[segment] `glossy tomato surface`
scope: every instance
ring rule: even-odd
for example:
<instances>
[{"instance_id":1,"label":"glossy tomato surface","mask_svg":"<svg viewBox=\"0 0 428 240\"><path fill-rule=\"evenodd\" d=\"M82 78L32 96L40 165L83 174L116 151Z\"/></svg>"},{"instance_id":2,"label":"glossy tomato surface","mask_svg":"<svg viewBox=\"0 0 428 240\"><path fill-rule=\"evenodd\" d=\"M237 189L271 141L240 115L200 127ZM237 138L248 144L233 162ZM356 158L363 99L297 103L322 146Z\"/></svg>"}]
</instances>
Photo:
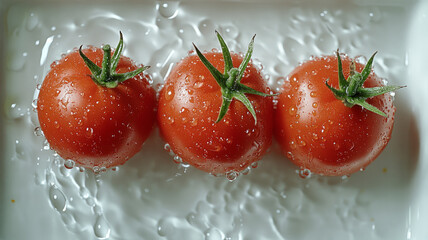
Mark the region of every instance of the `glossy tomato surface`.
<instances>
[{"instance_id":1,"label":"glossy tomato surface","mask_svg":"<svg viewBox=\"0 0 428 240\"><path fill-rule=\"evenodd\" d=\"M356 105L351 108L344 105L341 100L336 99L332 92L325 86L325 81L329 79L328 83L338 89L338 66L336 56L325 56L308 61L299 66L287 77L280 95L275 116L275 134L283 152L290 160L302 169L308 169L314 173L325 175L348 175L366 167L380 154L387 144L390 138L393 126L395 109L393 105L391 96L389 93L366 100L388 115L383 117ZM382 86L382 81L372 72L364 84L364 87ZM342 56L343 69L345 78L349 77L349 68L351 61L350 57ZM358 62L355 69L360 73L364 66Z\"/></svg>"},{"instance_id":2,"label":"glossy tomato surface","mask_svg":"<svg viewBox=\"0 0 428 240\"><path fill-rule=\"evenodd\" d=\"M240 172L262 157L272 142L273 114L273 105L271 97L264 97L247 94L255 110L257 118L257 125L251 114L243 104L235 99L232 102L226 115L220 122L216 123L222 101L222 94L219 86L208 70L199 59L197 55L189 55L176 65L167 79L159 97L158 120L161 133L166 142L170 145L172 150L184 161L204 171L215 174L226 173L230 171ZM269 91L259 71L250 62L241 81L245 85L265 93ZM221 72L225 71L222 53L210 52L203 55ZM233 66L237 68L242 61L242 57L236 54L232 54Z\"/></svg>"},{"instance_id":3,"label":"glossy tomato surface","mask_svg":"<svg viewBox=\"0 0 428 240\"><path fill-rule=\"evenodd\" d=\"M155 92L148 82L149 76L140 74L119 84L116 88L107 88L96 84L90 77L91 73L79 54L77 50L70 53L57 62L53 64L41 87L38 99L38 116L42 130L51 147L64 159L70 159L85 167L110 167L122 164L139 151L143 143L149 135L155 119L155 105L156 101ZM83 49L84 54L100 67L103 57L103 50L98 48ZM117 69L118 73L129 72L138 68L129 58L121 57Z\"/></svg>"}]
</instances>

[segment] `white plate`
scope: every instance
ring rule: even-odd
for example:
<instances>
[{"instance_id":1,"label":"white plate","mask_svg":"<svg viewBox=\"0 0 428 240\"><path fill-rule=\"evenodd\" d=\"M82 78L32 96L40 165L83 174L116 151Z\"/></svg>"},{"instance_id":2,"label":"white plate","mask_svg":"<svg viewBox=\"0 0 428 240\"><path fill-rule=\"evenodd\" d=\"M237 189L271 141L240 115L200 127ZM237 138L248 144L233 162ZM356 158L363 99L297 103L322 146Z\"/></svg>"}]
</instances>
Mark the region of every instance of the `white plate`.
<instances>
[{"instance_id":1,"label":"white plate","mask_svg":"<svg viewBox=\"0 0 428 240\"><path fill-rule=\"evenodd\" d=\"M428 189L427 165L428 151L428 113L423 103L428 101L426 74L428 1L382 0L326 1L226 1L215 3L201 0L177 2L102 1L89 3L64 1L47 3L27 0L21 3L11 1L0 3L1 17L2 77L0 83L1 116L0 207L0 239L220 239L405 239L428 240ZM297 168L282 156L276 144L252 172L231 182L222 177L217 178L200 171L175 164L166 151L156 129L139 154L117 170L97 175L75 168L69 171L49 148L38 130L37 114L33 111L36 88L49 70L49 64L80 44L100 46L103 42L116 46L120 29L125 37L125 54L139 63L151 65L149 72L153 77L155 86L161 84L171 67L192 49L192 41L205 50L219 47L214 34L215 29L219 30L232 50L244 52L252 34L257 33L254 55L255 62L261 64L271 86L277 87L277 81L286 76L297 64L313 55L332 54L337 48L351 56L368 55L379 50L373 70L391 84L408 86L396 93L396 121L391 141L379 158L364 171L347 178L315 177L301 179L296 172Z\"/></svg>"}]
</instances>

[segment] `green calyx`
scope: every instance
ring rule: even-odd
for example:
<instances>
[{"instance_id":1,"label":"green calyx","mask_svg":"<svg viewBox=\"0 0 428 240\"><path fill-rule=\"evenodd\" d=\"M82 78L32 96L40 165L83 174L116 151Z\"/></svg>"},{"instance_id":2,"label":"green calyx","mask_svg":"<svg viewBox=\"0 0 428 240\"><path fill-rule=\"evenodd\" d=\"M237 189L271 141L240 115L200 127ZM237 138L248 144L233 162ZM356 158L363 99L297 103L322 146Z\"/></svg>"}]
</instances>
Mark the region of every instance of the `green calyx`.
<instances>
[{"instance_id":1,"label":"green calyx","mask_svg":"<svg viewBox=\"0 0 428 240\"><path fill-rule=\"evenodd\" d=\"M221 88L222 98L222 103L216 123L222 120L225 115L226 114L231 103L234 98L243 103L252 115L256 125L257 123L257 119L255 111L252 104L245 94L252 94L266 97L275 95L260 92L245 85L240 83L252 55L255 35L252 38L249 44L247 52L239 68L233 68L232 58L229 50L221 35L215 30L216 34L221 46L225 65L224 69L224 73L222 73L212 65L194 44L193 45L197 54L202 62L208 69Z\"/></svg>"},{"instance_id":2,"label":"green calyx","mask_svg":"<svg viewBox=\"0 0 428 240\"><path fill-rule=\"evenodd\" d=\"M108 44L103 46L104 53L103 58L102 67L97 66L95 63L90 60L87 56L83 54L82 50L82 46L80 46L79 51L80 56L82 57L85 63L92 73L91 77L94 82L101 86L109 88L114 88L118 86L118 84L136 76L145 70L149 68L149 66L145 66L133 71L125 73L116 73L116 69L120 59L123 48L123 36L121 31L120 33L120 40L115 50L113 55L111 55L111 48Z\"/></svg>"},{"instance_id":3,"label":"green calyx","mask_svg":"<svg viewBox=\"0 0 428 240\"><path fill-rule=\"evenodd\" d=\"M387 93L393 91L398 90L404 86L385 86L369 88L364 88L363 85L366 80L370 75L374 57L377 52L374 53L369 60L364 68L361 73L355 71L355 63L353 60L350 66L350 76L346 80L343 73L342 62L340 56L339 51L335 51L338 59L339 88L340 89L335 89L328 84L328 79L325 83L327 87L331 90L337 99L342 100L345 105L349 107L353 107L354 105L358 105L370 111L380 115L387 118L387 115L374 106L365 101L369 98Z\"/></svg>"}]
</instances>

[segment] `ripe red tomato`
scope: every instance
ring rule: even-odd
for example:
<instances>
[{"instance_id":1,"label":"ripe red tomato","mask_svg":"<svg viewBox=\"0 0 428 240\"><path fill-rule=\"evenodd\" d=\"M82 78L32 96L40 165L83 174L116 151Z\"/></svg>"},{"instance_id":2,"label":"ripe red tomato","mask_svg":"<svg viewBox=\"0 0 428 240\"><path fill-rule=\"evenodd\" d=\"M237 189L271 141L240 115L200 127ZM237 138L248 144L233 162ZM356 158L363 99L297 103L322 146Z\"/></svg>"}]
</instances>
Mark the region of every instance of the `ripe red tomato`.
<instances>
[{"instance_id":1,"label":"ripe red tomato","mask_svg":"<svg viewBox=\"0 0 428 240\"><path fill-rule=\"evenodd\" d=\"M64 159L71 159L82 166L91 168L98 167L108 167L121 165L139 151L143 143L149 135L155 121L155 105L156 101L155 92L149 83L149 75L140 74L120 83L114 81L107 83L108 87L96 83L91 77L91 72L80 55L78 49L65 56L56 63L51 65L51 69L44 80L38 98L38 116L42 130L51 147ZM121 75L115 75L115 71L120 74L132 71L142 72L132 60L126 57L120 56L122 46L118 45L118 55L113 55L113 69L108 70L110 76L118 76L119 82ZM103 49L93 47L87 49L83 49L83 53L99 67L103 61ZM104 54L110 55L111 51L109 45L108 50L104 46Z\"/></svg>"},{"instance_id":2,"label":"ripe red tomato","mask_svg":"<svg viewBox=\"0 0 428 240\"><path fill-rule=\"evenodd\" d=\"M283 90L278 99L277 109L275 113L275 134L283 152L291 161L302 169L308 169L314 173L325 175L348 175L366 167L380 154L387 144L390 138L393 126L395 109L390 94L380 95L367 99L367 102L387 115L383 116L374 113L357 105L350 107L346 106L341 100L337 99L331 90L326 85L326 80L333 87L339 87L338 56L319 57L308 61L297 67L287 78L283 86ZM371 72L371 63L369 59L370 67L365 73L368 77L364 84L364 88L360 92L366 91L367 88L377 87L382 85L381 79ZM345 80L345 85L349 83L351 59L347 57L343 57L342 61ZM358 72L363 70L364 66L357 62L354 69ZM391 92L399 87L387 87ZM356 101L362 100L358 96Z\"/></svg>"},{"instance_id":3,"label":"ripe red tomato","mask_svg":"<svg viewBox=\"0 0 428 240\"><path fill-rule=\"evenodd\" d=\"M166 81L164 86L159 95L158 120L161 134L166 142L170 144L172 151L186 162L201 170L214 174L221 174L233 171L238 173L243 170L262 157L272 142L273 115L273 105L271 97L266 97L250 94L246 95L254 108L257 121L253 118L247 107L241 102L235 99L231 101L224 118L216 123L219 118L219 112L224 99L221 88L203 62L195 55L189 55L181 61L174 67ZM251 62L244 72L241 83L260 92L270 92L260 72ZM209 52L204 54L206 58L219 72L223 72L225 63L221 53L215 52ZM238 67L244 58L232 52L231 57L234 69Z\"/></svg>"}]
</instances>

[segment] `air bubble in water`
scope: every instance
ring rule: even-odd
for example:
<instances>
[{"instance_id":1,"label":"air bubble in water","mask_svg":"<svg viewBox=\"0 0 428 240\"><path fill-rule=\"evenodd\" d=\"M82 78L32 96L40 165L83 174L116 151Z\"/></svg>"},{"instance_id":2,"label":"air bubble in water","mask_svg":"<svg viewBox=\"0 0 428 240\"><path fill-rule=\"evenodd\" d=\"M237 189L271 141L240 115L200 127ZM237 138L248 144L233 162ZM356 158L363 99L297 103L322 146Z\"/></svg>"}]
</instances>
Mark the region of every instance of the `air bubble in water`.
<instances>
[{"instance_id":1,"label":"air bubble in water","mask_svg":"<svg viewBox=\"0 0 428 240\"><path fill-rule=\"evenodd\" d=\"M94 233L98 239L108 239L110 236L111 230L109 225L107 221L103 215L99 215L96 220L95 224L94 225Z\"/></svg>"},{"instance_id":2,"label":"air bubble in water","mask_svg":"<svg viewBox=\"0 0 428 240\"><path fill-rule=\"evenodd\" d=\"M43 136L43 133L40 127L36 127L34 130L35 137L36 136Z\"/></svg>"},{"instance_id":3,"label":"air bubble in water","mask_svg":"<svg viewBox=\"0 0 428 240\"><path fill-rule=\"evenodd\" d=\"M177 16L178 14L179 5L179 1L166 1L168 2L163 2L159 3L157 7L160 15L165 18L170 19L171 19Z\"/></svg>"},{"instance_id":4,"label":"air bubble in water","mask_svg":"<svg viewBox=\"0 0 428 240\"><path fill-rule=\"evenodd\" d=\"M66 211L66 203L67 201L65 196L63 192L54 185L52 185L49 190L49 198L53 207L59 212L63 212Z\"/></svg>"}]
</instances>

